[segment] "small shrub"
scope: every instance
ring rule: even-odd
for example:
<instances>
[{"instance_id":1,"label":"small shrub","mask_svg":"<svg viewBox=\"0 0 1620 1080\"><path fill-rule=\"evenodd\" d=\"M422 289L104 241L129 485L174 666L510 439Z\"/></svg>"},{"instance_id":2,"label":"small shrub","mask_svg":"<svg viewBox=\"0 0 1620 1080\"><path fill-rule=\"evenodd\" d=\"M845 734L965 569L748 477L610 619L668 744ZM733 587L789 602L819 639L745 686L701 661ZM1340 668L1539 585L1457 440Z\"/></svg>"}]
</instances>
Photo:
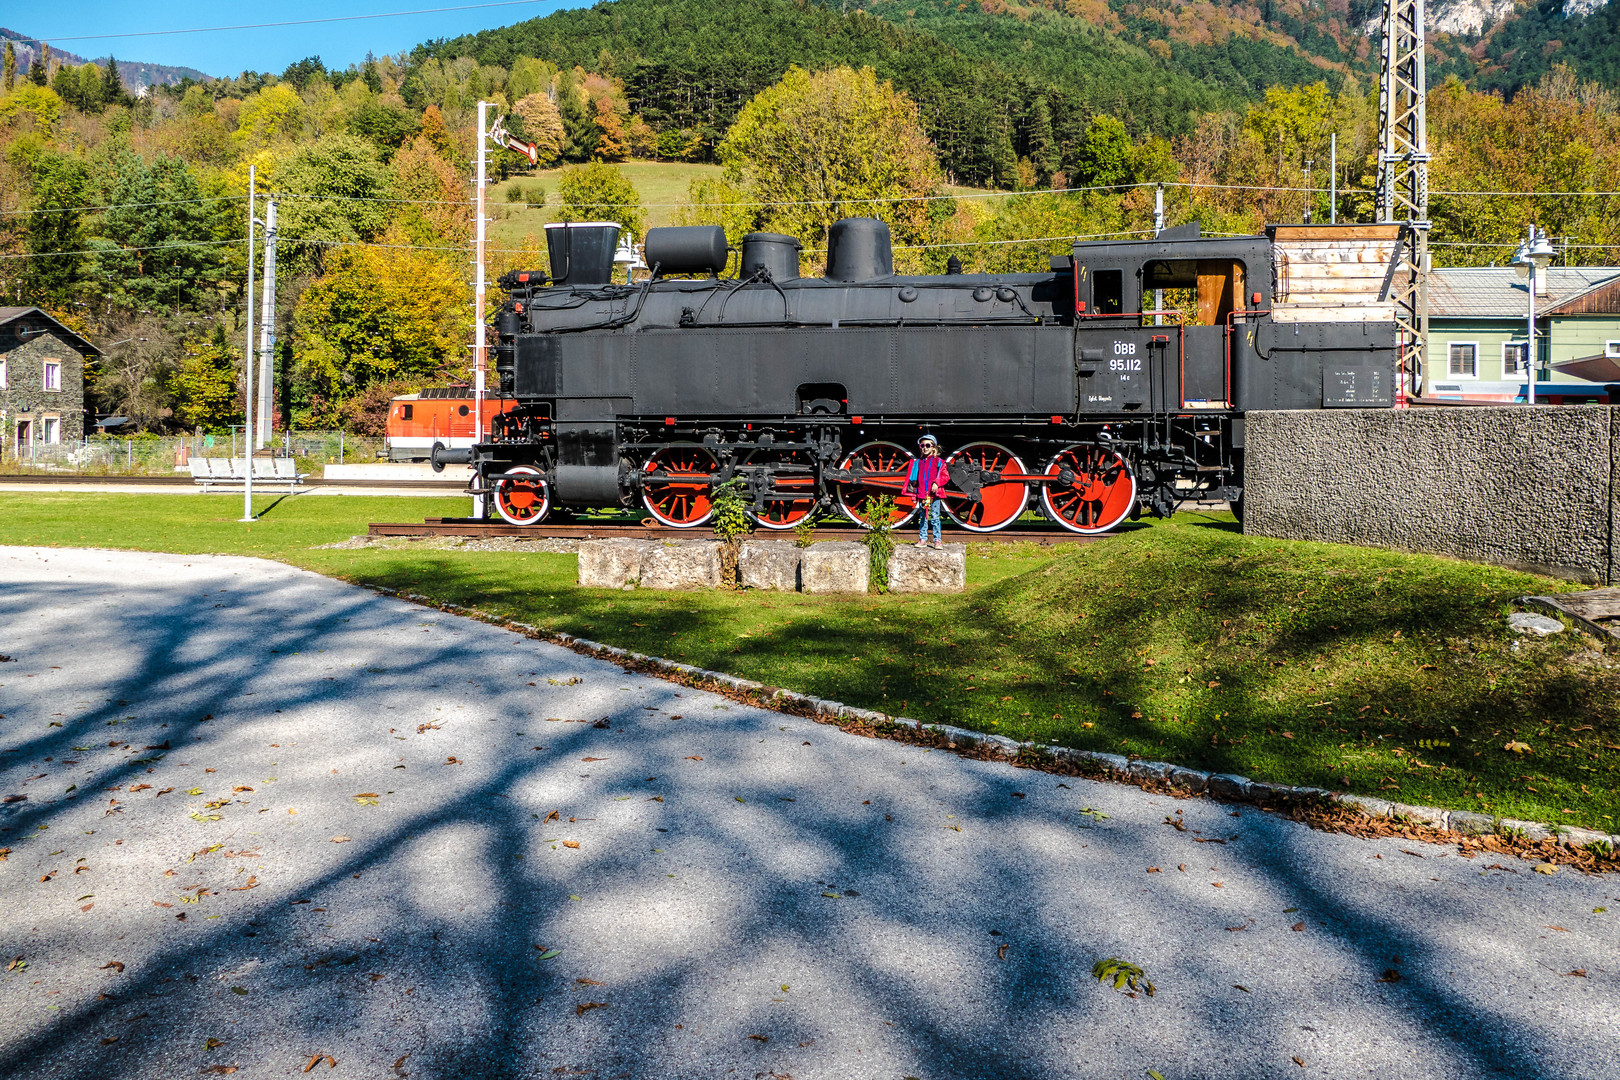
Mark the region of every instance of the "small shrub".
<instances>
[{"instance_id":1,"label":"small shrub","mask_svg":"<svg viewBox=\"0 0 1620 1080\"><path fill-rule=\"evenodd\" d=\"M893 518L896 505L893 497L885 493L867 501L864 508L870 525L861 541L868 547L870 556L870 583L873 590L882 593L888 590L888 563L894 547L893 530Z\"/></svg>"},{"instance_id":2,"label":"small shrub","mask_svg":"<svg viewBox=\"0 0 1620 1080\"><path fill-rule=\"evenodd\" d=\"M747 513L747 501L742 494L743 484L742 479L732 479L714 487L711 496L714 534L722 541L721 554L721 569L723 581L736 585L740 540L752 530L752 523Z\"/></svg>"},{"instance_id":3,"label":"small shrub","mask_svg":"<svg viewBox=\"0 0 1620 1080\"><path fill-rule=\"evenodd\" d=\"M796 546L802 549L810 547L814 542L816 521L814 513L810 513L793 526Z\"/></svg>"}]
</instances>

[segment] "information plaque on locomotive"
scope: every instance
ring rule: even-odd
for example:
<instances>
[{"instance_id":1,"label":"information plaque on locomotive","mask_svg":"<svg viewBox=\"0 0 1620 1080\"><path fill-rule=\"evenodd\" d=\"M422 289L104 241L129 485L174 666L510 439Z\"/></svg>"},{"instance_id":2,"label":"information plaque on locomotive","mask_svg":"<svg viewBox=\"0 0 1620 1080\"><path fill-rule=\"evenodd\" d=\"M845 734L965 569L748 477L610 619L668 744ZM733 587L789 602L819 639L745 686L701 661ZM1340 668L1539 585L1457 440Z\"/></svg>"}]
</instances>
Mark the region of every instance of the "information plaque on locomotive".
<instances>
[{"instance_id":1,"label":"information plaque on locomotive","mask_svg":"<svg viewBox=\"0 0 1620 1080\"><path fill-rule=\"evenodd\" d=\"M1391 377L1388 371L1373 365L1325 366L1323 373L1323 407L1390 407L1392 403Z\"/></svg>"}]
</instances>

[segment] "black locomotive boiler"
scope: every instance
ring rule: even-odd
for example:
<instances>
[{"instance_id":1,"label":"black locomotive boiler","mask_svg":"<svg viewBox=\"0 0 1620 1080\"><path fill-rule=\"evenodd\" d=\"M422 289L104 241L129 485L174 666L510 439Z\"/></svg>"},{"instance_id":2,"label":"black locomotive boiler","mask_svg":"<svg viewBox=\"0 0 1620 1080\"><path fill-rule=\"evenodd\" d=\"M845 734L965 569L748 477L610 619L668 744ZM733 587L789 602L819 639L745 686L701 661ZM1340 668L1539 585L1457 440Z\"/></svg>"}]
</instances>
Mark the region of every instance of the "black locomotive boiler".
<instances>
[{"instance_id":1,"label":"black locomotive boiler","mask_svg":"<svg viewBox=\"0 0 1620 1080\"><path fill-rule=\"evenodd\" d=\"M491 496L495 511L512 524L538 523L554 508L636 507L672 529L700 526L711 517L714 487L735 480L761 528L787 530L813 513L837 511L866 525L874 497L893 496L897 524L916 510L899 492L921 432L936 434L951 468L944 509L956 524L975 533L1005 529L1033 506L1066 530L1100 533L1143 511L1168 515L1182 499L1224 497L1241 508L1245 414L1251 410L1392 406L1397 334L1382 286L1394 244L1378 227L1273 226L1262 236L1206 239L1190 226L1145 240L1078 243L1044 273L896 276L887 225L853 217L831 226L825 277L800 277L800 244L789 236L756 232L741 239L738 276L725 278L729 242L719 227L654 228L645 235L646 281L612 282L618 226L602 223L548 226L552 279L537 272L507 274L494 351L499 394L517 402L470 451L437 452L435 461L470 461L473 493Z\"/></svg>"}]
</instances>

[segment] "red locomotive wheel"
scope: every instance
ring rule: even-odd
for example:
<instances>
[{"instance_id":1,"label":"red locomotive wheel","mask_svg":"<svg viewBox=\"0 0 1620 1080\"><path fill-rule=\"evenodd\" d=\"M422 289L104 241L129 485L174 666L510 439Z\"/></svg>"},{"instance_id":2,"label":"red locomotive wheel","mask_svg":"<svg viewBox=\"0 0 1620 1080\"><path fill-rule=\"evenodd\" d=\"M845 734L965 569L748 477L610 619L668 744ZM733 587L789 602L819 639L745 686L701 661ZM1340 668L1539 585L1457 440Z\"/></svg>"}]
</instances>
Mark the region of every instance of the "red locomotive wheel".
<instances>
[{"instance_id":1,"label":"red locomotive wheel","mask_svg":"<svg viewBox=\"0 0 1620 1080\"><path fill-rule=\"evenodd\" d=\"M748 464L769 465L788 468L774 473L774 485L770 493L779 496L792 496L791 499L766 499L764 514L756 515L750 510L749 514L761 528L776 531L792 529L815 511L817 504L817 484L813 469L813 459L802 451L775 452L769 457L753 456Z\"/></svg>"},{"instance_id":2,"label":"red locomotive wheel","mask_svg":"<svg viewBox=\"0 0 1620 1080\"><path fill-rule=\"evenodd\" d=\"M976 465L981 473L999 473L1007 478L1000 482L982 485L978 501L971 500L960 494L948 491L944 497L944 509L953 521L972 532L991 532L1006 528L1021 516L1028 502L1028 484L1019 478L1025 474L1025 466L1019 458L1006 447L991 442L978 442L962 447L947 458L947 464L956 482L960 483L959 470L965 471L968 465Z\"/></svg>"},{"instance_id":3,"label":"red locomotive wheel","mask_svg":"<svg viewBox=\"0 0 1620 1080\"><path fill-rule=\"evenodd\" d=\"M1124 521L1136 504L1137 484L1129 465L1118 453L1096 445L1078 444L1066 448L1055 455L1045 470L1048 476L1059 476L1067 470L1074 479L1066 486L1053 485L1042 488L1043 506L1048 517L1070 531L1085 534L1104 533Z\"/></svg>"},{"instance_id":4,"label":"red locomotive wheel","mask_svg":"<svg viewBox=\"0 0 1620 1080\"><path fill-rule=\"evenodd\" d=\"M496 481L494 496L495 509L501 518L513 525L524 526L537 524L545 518L550 508L549 486L540 476L539 470L529 466L520 466L508 468L508 474L523 474L536 478L532 480L508 477Z\"/></svg>"},{"instance_id":5,"label":"red locomotive wheel","mask_svg":"<svg viewBox=\"0 0 1620 1080\"><path fill-rule=\"evenodd\" d=\"M900 494L914 455L899 445L884 441L874 441L858 447L841 462L841 470L856 472L857 480L840 483L837 498L843 511L854 523L870 528L870 515L867 511L868 502L883 495L894 497L897 506L890 516L891 526L898 527L911 520L917 509L915 499Z\"/></svg>"},{"instance_id":6,"label":"red locomotive wheel","mask_svg":"<svg viewBox=\"0 0 1620 1080\"><path fill-rule=\"evenodd\" d=\"M712 515L710 478L719 466L710 451L698 446L673 446L659 450L648 459L642 480L643 501L649 513L660 523L675 528L695 528L707 522Z\"/></svg>"}]
</instances>

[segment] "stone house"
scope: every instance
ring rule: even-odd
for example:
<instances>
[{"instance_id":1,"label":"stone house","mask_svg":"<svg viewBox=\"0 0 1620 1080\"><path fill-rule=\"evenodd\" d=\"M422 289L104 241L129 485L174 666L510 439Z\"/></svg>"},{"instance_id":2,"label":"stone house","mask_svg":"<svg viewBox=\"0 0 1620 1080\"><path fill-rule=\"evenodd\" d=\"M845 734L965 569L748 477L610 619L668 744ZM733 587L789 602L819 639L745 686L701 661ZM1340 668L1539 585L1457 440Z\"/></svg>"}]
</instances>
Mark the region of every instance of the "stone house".
<instances>
[{"instance_id":1,"label":"stone house","mask_svg":"<svg viewBox=\"0 0 1620 1080\"><path fill-rule=\"evenodd\" d=\"M92 344L38 307L0 307L0 456L26 455L32 445L76 443L84 436L85 411L84 378L86 359L99 351Z\"/></svg>"},{"instance_id":2,"label":"stone house","mask_svg":"<svg viewBox=\"0 0 1620 1080\"><path fill-rule=\"evenodd\" d=\"M1508 403L1526 400L1528 387L1526 359L1528 283L1510 267L1434 269L1429 277L1429 373L1424 386L1425 397ZM1606 403L1608 379L1600 374L1601 363L1573 369L1572 361L1607 357L1620 361L1620 268L1553 266L1538 273L1536 384L1537 401L1546 404Z\"/></svg>"}]
</instances>

